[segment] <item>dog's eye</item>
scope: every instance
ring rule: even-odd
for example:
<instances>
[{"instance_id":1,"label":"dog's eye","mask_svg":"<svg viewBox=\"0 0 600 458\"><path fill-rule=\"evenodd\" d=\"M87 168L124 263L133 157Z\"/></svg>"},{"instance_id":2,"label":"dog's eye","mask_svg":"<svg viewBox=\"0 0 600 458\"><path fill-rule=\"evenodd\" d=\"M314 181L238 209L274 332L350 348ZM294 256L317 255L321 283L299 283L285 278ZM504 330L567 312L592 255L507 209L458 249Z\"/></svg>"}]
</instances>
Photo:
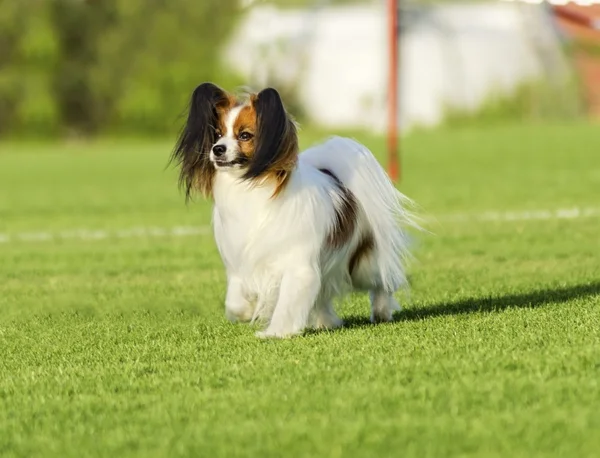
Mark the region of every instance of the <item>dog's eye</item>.
<instances>
[{"instance_id":1,"label":"dog's eye","mask_svg":"<svg viewBox=\"0 0 600 458\"><path fill-rule=\"evenodd\" d=\"M217 131L216 129L215 134L218 140L219 139L222 137L222 133L218 130Z\"/></svg>"},{"instance_id":2,"label":"dog's eye","mask_svg":"<svg viewBox=\"0 0 600 458\"><path fill-rule=\"evenodd\" d=\"M240 133L238 138L242 141L246 141L250 140L253 136L251 133L247 132L243 132L241 133Z\"/></svg>"}]
</instances>

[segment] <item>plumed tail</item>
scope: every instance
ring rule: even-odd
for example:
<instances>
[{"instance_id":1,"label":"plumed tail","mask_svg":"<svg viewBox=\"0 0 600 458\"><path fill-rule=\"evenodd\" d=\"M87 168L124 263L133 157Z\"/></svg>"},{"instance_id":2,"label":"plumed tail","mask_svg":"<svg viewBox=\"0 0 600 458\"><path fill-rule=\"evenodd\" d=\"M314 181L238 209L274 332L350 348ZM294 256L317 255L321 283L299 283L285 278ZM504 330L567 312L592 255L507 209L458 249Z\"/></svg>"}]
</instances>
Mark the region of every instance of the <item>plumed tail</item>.
<instances>
[{"instance_id":1,"label":"plumed tail","mask_svg":"<svg viewBox=\"0 0 600 458\"><path fill-rule=\"evenodd\" d=\"M396 189L386 173L370 151L364 146L350 138L333 137L323 144L309 149L300 155L300 160L315 167L330 170L354 194L361 206L374 239L376 251L376 260L383 289L392 292L407 284L406 273L406 264L411 258L407 228L421 230L418 219L413 211L416 207L414 203Z\"/></svg>"}]
</instances>

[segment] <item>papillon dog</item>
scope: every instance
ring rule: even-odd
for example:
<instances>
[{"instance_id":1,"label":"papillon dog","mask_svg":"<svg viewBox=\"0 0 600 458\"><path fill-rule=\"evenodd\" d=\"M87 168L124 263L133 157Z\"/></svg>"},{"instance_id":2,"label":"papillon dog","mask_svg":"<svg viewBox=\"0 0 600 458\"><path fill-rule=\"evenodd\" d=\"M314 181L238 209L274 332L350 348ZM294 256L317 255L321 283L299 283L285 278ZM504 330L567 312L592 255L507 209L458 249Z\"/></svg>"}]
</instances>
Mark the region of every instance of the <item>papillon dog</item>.
<instances>
[{"instance_id":1,"label":"papillon dog","mask_svg":"<svg viewBox=\"0 0 600 458\"><path fill-rule=\"evenodd\" d=\"M394 297L396 291L407 284L405 268L409 253L406 227L418 225L407 209L411 201L397 190L371 152L364 146L351 139L334 137L299 154L297 126L286 110L277 91L271 87L239 98L211 83L203 83L194 90L186 123L171 156L180 166L180 180L188 198L195 190L213 200L213 227L217 246L226 270L227 282L224 313L232 321L262 321L265 326L259 337L286 337L299 334L308 329L333 329L343 325L333 306L334 299L354 290L369 292L372 322L388 322L400 307Z\"/></svg>"}]
</instances>

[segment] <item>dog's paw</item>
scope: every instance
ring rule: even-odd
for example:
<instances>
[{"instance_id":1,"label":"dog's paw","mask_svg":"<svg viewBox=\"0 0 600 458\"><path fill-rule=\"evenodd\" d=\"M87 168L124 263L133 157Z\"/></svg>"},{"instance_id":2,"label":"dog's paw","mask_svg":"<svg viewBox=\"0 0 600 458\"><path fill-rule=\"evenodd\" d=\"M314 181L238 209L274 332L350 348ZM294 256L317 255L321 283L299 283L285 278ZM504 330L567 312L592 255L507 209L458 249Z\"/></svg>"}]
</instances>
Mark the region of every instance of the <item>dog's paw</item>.
<instances>
[{"instance_id":1,"label":"dog's paw","mask_svg":"<svg viewBox=\"0 0 600 458\"><path fill-rule=\"evenodd\" d=\"M336 329L342 327L344 323L342 319L337 316L326 315L328 316L322 316L318 317L313 328L319 330L331 330Z\"/></svg>"},{"instance_id":2,"label":"dog's paw","mask_svg":"<svg viewBox=\"0 0 600 458\"><path fill-rule=\"evenodd\" d=\"M388 311L377 311L376 313L372 313L370 319L371 322L375 324L380 323L384 323L393 321L393 318L391 310L386 310Z\"/></svg>"},{"instance_id":3,"label":"dog's paw","mask_svg":"<svg viewBox=\"0 0 600 458\"><path fill-rule=\"evenodd\" d=\"M258 338L265 339L284 339L293 337L302 333L299 331L294 331L276 330L268 328L266 330L257 332L256 335Z\"/></svg>"},{"instance_id":4,"label":"dog's paw","mask_svg":"<svg viewBox=\"0 0 600 458\"><path fill-rule=\"evenodd\" d=\"M230 305L232 304L226 304L225 312L226 318L230 321L234 323L239 322L249 322L252 320L254 309L248 304L242 304L235 306Z\"/></svg>"}]
</instances>

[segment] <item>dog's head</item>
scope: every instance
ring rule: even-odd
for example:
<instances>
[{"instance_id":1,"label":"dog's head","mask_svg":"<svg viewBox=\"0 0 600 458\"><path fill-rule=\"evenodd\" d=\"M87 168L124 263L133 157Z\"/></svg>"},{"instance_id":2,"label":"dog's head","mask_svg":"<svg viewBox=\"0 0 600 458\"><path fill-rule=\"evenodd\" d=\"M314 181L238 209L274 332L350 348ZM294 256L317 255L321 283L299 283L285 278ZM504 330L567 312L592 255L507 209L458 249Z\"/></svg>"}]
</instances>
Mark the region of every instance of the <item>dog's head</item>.
<instances>
[{"instance_id":1,"label":"dog's head","mask_svg":"<svg viewBox=\"0 0 600 458\"><path fill-rule=\"evenodd\" d=\"M281 98L275 89L268 88L256 93L252 93L241 99L225 91L211 83L203 83L195 89L192 96L187 121L173 153L173 158L180 163L180 181L184 185L188 198L195 189L199 191L205 196L211 196L215 173L234 173L242 179L258 183L271 182L274 186L274 195L278 194L284 187L297 161L298 151L298 142L295 124L284 108Z\"/></svg>"}]
</instances>

